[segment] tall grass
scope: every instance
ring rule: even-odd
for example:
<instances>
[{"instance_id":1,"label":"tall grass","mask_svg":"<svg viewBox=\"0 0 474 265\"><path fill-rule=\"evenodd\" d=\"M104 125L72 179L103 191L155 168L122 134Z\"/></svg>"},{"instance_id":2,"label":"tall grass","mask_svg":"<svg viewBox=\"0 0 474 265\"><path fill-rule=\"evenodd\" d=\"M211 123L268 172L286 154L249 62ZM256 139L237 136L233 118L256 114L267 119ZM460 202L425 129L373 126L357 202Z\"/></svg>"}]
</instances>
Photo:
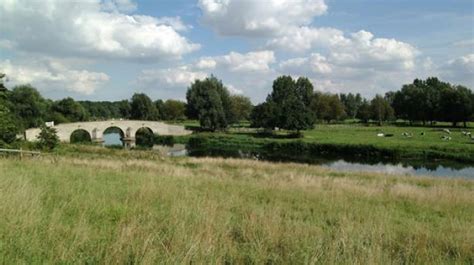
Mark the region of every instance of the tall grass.
<instances>
[{"instance_id":1,"label":"tall grass","mask_svg":"<svg viewBox=\"0 0 474 265\"><path fill-rule=\"evenodd\" d=\"M472 264L474 260L474 182L469 180L380 175L367 173L340 173L313 166L292 164L275 164L246 160L200 158L180 158L176 159L147 156L137 151L136 158L128 152L107 149L103 155L67 155L29 160L0 159L0 264L84 263L91 264L157 264L208 263L265 264L388 264L393 263L438 264L445 263Z\"/></svg>"}]
</instances>

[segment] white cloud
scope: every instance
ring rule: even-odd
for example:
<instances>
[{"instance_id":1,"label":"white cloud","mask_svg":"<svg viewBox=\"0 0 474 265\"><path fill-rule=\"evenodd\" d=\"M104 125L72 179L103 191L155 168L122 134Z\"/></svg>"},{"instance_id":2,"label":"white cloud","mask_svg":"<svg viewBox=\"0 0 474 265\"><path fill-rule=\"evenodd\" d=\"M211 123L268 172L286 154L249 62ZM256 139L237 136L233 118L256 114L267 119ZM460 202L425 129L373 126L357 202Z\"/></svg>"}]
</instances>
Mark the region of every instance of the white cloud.
<instances>
[{"instance_id":1,"label":"white cloud","mask_svg":"<svg viewBox=\"0 0 474 265\"><path fill-rule=\"evenodd\" d=\"M304 52L313 48L314 47L329 47L340 44L338 45L348 44L349 40L345 37L343 32L337 29L331 28L298 27L294 27L289 30L282 35L274 38L268 41L267 44L268 47L287 50L294 52Z\"/></svg>"},{"instance_id":2,"label":"white cloud","mask_svg":"<svg viewBox=\"0 0 474 265\"><path fill-rule=\"evenodd\" d=\"M307 72L324 74L328 74L332 72L333 66L328 62L327 58L318 53L312 53L309 57L305 57L295 58L284 61L279 64L281 70L285 72L293 73L300 72Z\"/></svg>"},{"instance_id":3,"label":"white cloud","mask_svg":"<svg viewBox=\"0 0 474 265\"><path fill-rule=\"evenodd\" d=\"M217 63L214 59L210 58L201 58L196 65L197 68L202 69L214 69L216 67Z\"/></svg>"},{"instance_id":4,"label":"white cloud","mask_svg":"<svg viewBox=\"0 0 474 265\"><path fill-rule=\"evenodd\" d=\"M143 70L139 76L137 82L143 85L158 85L170 87L175 87L177 86L186 87L188 86L197 79L203 79L207 77L207 73L199 71L195 71L188 66L180 66L180 67L161 69L155 69Z\"/></svg>"},{"instance_id":5,"label":"white cloud","mask_svg":"<svg viewBox=\"0 0 474 265\"><path fill-rule=\"evenodd\" d=\"M247 72L252 71L265 72L270 70L270 64L275 62L275 57L273 51L259 51L255 52L251 52L243 54L235 52L231 52L227 55L215 57L215 61L220 65L227 68L231 71L236 72Z\"/></svg>"},{"instance_id":6,"label":"white cloud","mask_svg":"<svg viewBox=\"0 0 474 265\"><path fill-rule=\"evenodd\" d=\"M81 70L71 69L63 64L58 62L45 60L37 61L29 61L26 65L12 63L8 60L0 61L0 68L7 76L9 81L8 85L30 84L43 91L50 90L65 90L81 94L89 95L93 93L96 89L109 80L109 76L104 73L92 72L85 70Z\"/></svg>"},{"instance_id":7,"label":"white cloud","mask_svg":"<svg viewBox=\"0 0 474 265\"><path fill-rule=\"evenodd\" d=\"M186 28L179 18L157 18L149 16L135 15L129 15L119 12L126 9L134 10L132 1L113 0L102 3L98 0L70 1L55 0L45 1L34 1L22 0L16 1L6 0L0 2L0 23L2 27L2 39L10 41L18 50L46 54L52 56L68 56L113 59L144 61L157 61L166 59L179 58L183 55L199 49L200 45L192 43L178 32ZM113 11L109 10L114 7Z\"/></svg>"},{"instance_id":8,"label":"white cloud","mask_svg":"<svg viewBox=\"0 0 474 265\"><path fill-rule=\"evenodd\" d=\"M135 11L137 8L137 4L129 0L105 0L101 3L101 7L103 10L117 12L131 12Z\"/></svg>"},{"instance_id":9,"label":"white cloud","mask_svg":"<svg viewBox=\"0 0 474 265\"><path fill-rule=\"evenodd\" d=\"M469 86L470 88L474 88L474 52L473 54L469 54L451 60L441 67L440 71L443 78L445 78L449 81L458 84Z\"/></svg>"},{"instance_id":10,"label":"white cloud","mask_svg":"<svg viewBox=\"0 0 474 265\"><path fill-rule=\"evenodd\" d=\"M202 19L203 23L211 27L218 33L222 35L251 36L275 36L287 31L288 27L302 26L310 24L315 16L323 15L327 10L327 6L323 0L267 0L263 1L257 0L199 0L198 5L202 11Z\"/></svg>"}]
</instances>

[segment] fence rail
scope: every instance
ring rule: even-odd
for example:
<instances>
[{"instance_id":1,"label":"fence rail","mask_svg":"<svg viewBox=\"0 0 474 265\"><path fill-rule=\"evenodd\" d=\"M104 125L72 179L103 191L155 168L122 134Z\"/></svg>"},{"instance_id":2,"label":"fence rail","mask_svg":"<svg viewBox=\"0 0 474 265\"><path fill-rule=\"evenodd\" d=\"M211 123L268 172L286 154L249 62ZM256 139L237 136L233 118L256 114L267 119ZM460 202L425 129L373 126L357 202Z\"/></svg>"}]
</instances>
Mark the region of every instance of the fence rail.
<instances>
[{"instance_id":1,"label":"fence rail","mask_svg":"<svg viewBox=\"0 0 474 265\"><path fill-rule=\"evenodd\" d=\"M8 153L19 154L20 156L25 155L33 155L31 156L39 155L37 156L41 155L41 152L33 151L29 151L14 149L0 149L0 153Z\"/></svg>"}]
</instances>

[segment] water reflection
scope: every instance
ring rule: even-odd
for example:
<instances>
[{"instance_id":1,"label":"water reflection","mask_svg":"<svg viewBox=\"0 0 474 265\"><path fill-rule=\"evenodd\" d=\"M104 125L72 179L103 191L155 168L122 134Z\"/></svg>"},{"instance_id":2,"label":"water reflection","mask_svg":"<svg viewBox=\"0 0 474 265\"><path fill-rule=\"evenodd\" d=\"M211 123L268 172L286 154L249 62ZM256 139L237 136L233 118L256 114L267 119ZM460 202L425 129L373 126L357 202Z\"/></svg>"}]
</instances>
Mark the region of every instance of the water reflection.
<instances>
[{"instance_id":1,"label":"water reflection","mask_svg":"<svg viewBox=\"0 0 474 265\"><path fill-rule=\"evenodd\" d=\"M466 167L461 169L447 168L449 167L439 166L435 168L431 167L416 167L405 165L401 163L393 165L380 163L373 165L359 163L347 162L343 160L338 160L338 161L321 164L321 166L336 170L344 171L371 172L375 172L387 174L406 175L421 175L428 176L451 177L459 177L474 178L474 167Z\"/></svg>"},{"instance_id":2,"label":"water reflection","mask_svg":"<svg viewBox=\"0 0 474 265\"><path fill-rule=\"evenodd\" d=\"M322 166L333 170L346 171L377 172L389 174L404 175L440 176L447 177L455 177L474 178L474 166L444 160L432 161L420 160L422 161L410 160L395 161L388 159L376 159L370 160L357 157L332 157L326 156L322 157L314 156L290 156L282 153L248 152L240 150L234 150L199 149L195 150L188 150L190 156L201 157L205 156L216 157L227 157L253 159L257 160L279 162L295 162L304 163Z\"/></svg>"},{"instance_id":3,"label":"water reflection","mask_svg":"<svg viewBox=\"0 0 474 265\"><path fill-rule=\"evenodd\" d=\"M121 136L120 133L108 133L103 135L104 145L105 146L122 146Z\"/></svg>"}]
</instances>

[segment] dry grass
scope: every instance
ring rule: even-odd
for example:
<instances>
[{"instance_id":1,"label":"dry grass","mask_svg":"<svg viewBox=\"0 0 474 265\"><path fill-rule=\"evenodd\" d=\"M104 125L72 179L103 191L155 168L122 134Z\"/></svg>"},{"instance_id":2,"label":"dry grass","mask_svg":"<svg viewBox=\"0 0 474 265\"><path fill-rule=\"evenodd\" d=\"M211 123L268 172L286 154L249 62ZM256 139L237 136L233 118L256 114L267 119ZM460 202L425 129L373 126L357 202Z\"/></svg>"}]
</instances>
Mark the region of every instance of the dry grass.
<instances>
[{"instance_id":1,"label":"dry grass","mask_svg":"<svg viewBox=\"0 0 474 265\"><path fill-rule=\"evenodd\" d=\"M11 264L57 263L142 264L222 263L251 264L384 264L396 263L437 264L447 263L470 264L474 263L474 182L469 180L395 176L383 176L375 174L333 172L319 167L293 164L279 164L242 160L206 158L168 158L124 157L119 153L113 157L69 156L22 161L7 159L0 160L0 263Z\"/></svg>"}]
</instances>

